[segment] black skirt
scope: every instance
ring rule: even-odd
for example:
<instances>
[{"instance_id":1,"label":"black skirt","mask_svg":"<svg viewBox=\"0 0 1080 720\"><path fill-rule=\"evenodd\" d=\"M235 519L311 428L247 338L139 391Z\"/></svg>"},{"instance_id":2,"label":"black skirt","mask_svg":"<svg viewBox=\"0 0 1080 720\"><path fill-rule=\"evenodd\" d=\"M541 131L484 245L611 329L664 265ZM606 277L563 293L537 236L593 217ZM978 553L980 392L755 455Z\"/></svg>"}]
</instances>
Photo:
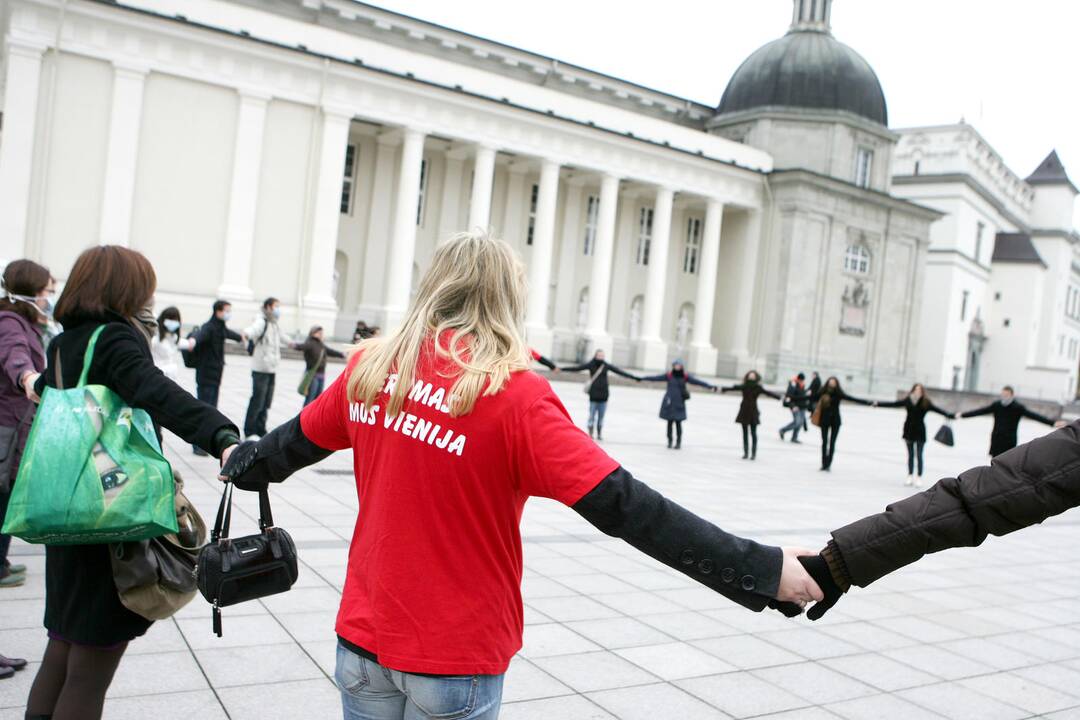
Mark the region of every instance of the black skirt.
<instances>
[{"instance_id":1,"label":"black skirt","mask_svg":"<svg viewBox=\"0 0 1080 720\"><path fill-rule=\"evenodd\" d=\"M46 607L44 624L49 633L72 643L99 646L110 646L129 641L144 634L153 623L127 609L121 602L114 582L108 544L89 545L46 546Z\"/></svg>"}]
</instances>

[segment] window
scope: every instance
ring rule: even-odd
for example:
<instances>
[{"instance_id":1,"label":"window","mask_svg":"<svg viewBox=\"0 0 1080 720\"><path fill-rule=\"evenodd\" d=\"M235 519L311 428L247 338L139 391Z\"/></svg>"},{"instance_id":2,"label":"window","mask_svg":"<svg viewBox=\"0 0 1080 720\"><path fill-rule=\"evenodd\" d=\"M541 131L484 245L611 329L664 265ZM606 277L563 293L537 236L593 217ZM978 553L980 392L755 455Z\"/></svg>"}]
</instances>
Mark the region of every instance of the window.
<instances>
[{"instance_id":1,"label":"window","mask_svg":"<svg viewBox=\"0 0 1080 720\"><path fill-rule=\"evenodd\" d=\"M417 211L417 218L416 222L418 226L422 226L426 207L426 193L428 182L428 176L429 162L424 158L421 162L420 182Z\"/></svg>"},{"instance_id":2,"label":"window","mask_svg":"<svg viewBox=\"0 0 1080 720\"><path fill-rule=\"evenodd\" d=\"M702 222L700 218L689 218L687 228L686 241L684 255L683 272L687 274L696 274L698 270L699 257L701 241L702 227Z\"/></svg>"},{"instance_id":3,"label":"window","mask_svg":"<svg viewBox=\"0 0 1080 720\"><path fill-rule=\"evenodd\" d=\"M654 211L653 208L641 207L639 215L639 221L638 238L636 260L637 265L647 266L649 261L649 255L651 242Z\"/></svg>"},{"instance_id":4,"label":"window","mask_svg":"<svg viewBox=\"0 0 1080 720\"><path fill-rule=\"evenodd\" d=\"M538 198L538 184L532 184L531 189L527 236L527 245L532 245L534 238Z\"/></svg>"},{"instance_id":5,"label":"window","mask_svg":"<svg viewBox=\"0 0 1080 720\"><path fill-rule=\"evenodd\" d=\"M962 293L961 311L960 316L961 321L966 321L966 311L968 303L970 292L965 289Z\"/></svg>"},{"instance_id":6,"label":"window","mask_svg":"<svg viewBox=\"0 0 1080 720\"><path fill-rule=\"evenodd\" d=\"M599 197L590 194L587 199L587 208L584 238L584 255L592 255L594 248L597 226L599 203Z\"/></svg>"},{"instance_id":7,"label":"window","mask_svg":"<svg viewBox=\"0 0 1080 720\"><path fill-rule=\"evenodd\" d=\"M346 149L344 172L340 210L342 214L351 214L352 206L353 189L355 177L357 146L350 144Z\"/></svg>"},{"instance_id":8,"label":"window","mask_svg":"<svg viewBox=\"0 0 1080 720\"><path fill-rule=\"evenodd\" d=\"M867 248L861 245L849 245L846 251L844 261L844 271L859 274L868 274L870 270L870 261L871 257Z\"/></svg>"},{"instance_id":9,"label":"window","mask_svg":"<svg viewBox=\"0 0 1080 720\"><path fill-rule=\"evenodd\" d=\"M855 175L855 185L866 188L870 186L873 155L873 150L863 147L857 148Z\"/></svg>"},{"instance_id":10,"label":"window","mask_svg":"<svg viewBox=\"0 0 1080 720\"><path fill-rule=\"evenodd\" d=\"M985 224L981 221L977 223L975 242L974 258L976 262L980 262L982 251L983 236L985 228Z\"/></svg>"}]
</instances>

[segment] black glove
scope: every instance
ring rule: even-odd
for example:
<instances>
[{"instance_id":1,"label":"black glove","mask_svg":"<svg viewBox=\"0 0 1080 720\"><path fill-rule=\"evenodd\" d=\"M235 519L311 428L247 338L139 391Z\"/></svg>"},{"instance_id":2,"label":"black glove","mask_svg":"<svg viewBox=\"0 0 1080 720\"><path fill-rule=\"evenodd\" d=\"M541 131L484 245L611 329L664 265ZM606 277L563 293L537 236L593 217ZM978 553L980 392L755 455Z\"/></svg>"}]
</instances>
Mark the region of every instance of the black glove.
<instances>
[{"instance_id":1,"label":"black glove","mask_svg":"<svg viewBox=\"0 0 1080 720\"><path fill-rule=\"evenodd\" d=\"M254 441L246 441L237 445L221 469L220 475L233 482L237 488L243 490L258 491L265 488L267 484L263 482L252 484L243 482L242 477L253 467L258 455L258 443Z\"/></svg>"},{"instance_id":2,"label":"black glove","mask_svg":"<svg viewBox=\"0 0 1080 720\"><path fill-rule=\"evenodd\" d=\"M801 615L803 611L801 607L795 603L770 599L767 606L781 613L787 617L792 618Z\"/></svg>"},{"instance_id":3,"label":"black glove","mask_svg":"<svg viewBox=\"0 0 1080 720\"><path fill-rule=\"evenodd\" d=\"M815 621L819 619L836 604L844 592L835 581L827 563L823 556L819 555L801 556L798 560L819 586L824 594L824 599L816 603L808 610L807 614L810 620Z\"/></svg>"}]
</instances>

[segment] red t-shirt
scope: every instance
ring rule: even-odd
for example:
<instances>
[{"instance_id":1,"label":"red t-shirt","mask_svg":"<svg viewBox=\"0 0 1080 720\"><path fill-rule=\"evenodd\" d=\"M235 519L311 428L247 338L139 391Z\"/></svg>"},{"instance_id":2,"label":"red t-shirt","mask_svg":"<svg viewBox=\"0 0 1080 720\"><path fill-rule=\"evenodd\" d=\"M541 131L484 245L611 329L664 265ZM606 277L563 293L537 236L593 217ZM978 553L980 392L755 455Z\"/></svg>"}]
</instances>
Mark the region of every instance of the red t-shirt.
<instances>
[{"instance_id":1,"label":"red t-shirt","mask_svg":"<svg viewBox=\"0 0 1080 720\"><path fill-rule=\"evenodd\" d=\"M381 664L405 672L444 674L502 674L522 644L523 610L521 595L522 553L519 524L526 498L536 495L573 505L619 466L576 427L546 380L530 371L516 372L499 394L479 397L471 414L455 418L448 413L447 398L453 384L451 360L436 357L428 350L421 358L408 398L396 418L384 412L396 375L391 375L371 408L347 400L347 381L360 356L353 356L346 371L301 416L302 432L316 445L333 451L353 447L359 509L336 627L337 635L376 654Z\"/></svg>"}]
</instances>

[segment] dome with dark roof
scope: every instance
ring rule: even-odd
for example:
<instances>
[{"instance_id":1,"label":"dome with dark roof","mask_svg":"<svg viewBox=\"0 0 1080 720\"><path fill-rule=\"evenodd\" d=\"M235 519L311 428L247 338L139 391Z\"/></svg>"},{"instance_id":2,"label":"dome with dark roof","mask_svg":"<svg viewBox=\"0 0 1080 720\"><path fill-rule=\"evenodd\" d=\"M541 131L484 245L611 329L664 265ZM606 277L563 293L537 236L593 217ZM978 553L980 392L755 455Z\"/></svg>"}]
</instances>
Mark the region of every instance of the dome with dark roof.
<instances>
[{"instance_id":1,"label":"dome with dark roof","mask_svg":"<svg viewBox=\"0 0 1080 720\"><path fill-rule=\"evenodd\" d=\"M797 3L795 23L786 35L761 47L747 58L732 76L716 112L724 114L766 107L798 108L847 111L882 125L887 125L887 107L881 84L868 62L852 49L833 38L828 28L828 3L821 3L820 18L798 18L801 3Z\"/></svg>"}]
</instances>

